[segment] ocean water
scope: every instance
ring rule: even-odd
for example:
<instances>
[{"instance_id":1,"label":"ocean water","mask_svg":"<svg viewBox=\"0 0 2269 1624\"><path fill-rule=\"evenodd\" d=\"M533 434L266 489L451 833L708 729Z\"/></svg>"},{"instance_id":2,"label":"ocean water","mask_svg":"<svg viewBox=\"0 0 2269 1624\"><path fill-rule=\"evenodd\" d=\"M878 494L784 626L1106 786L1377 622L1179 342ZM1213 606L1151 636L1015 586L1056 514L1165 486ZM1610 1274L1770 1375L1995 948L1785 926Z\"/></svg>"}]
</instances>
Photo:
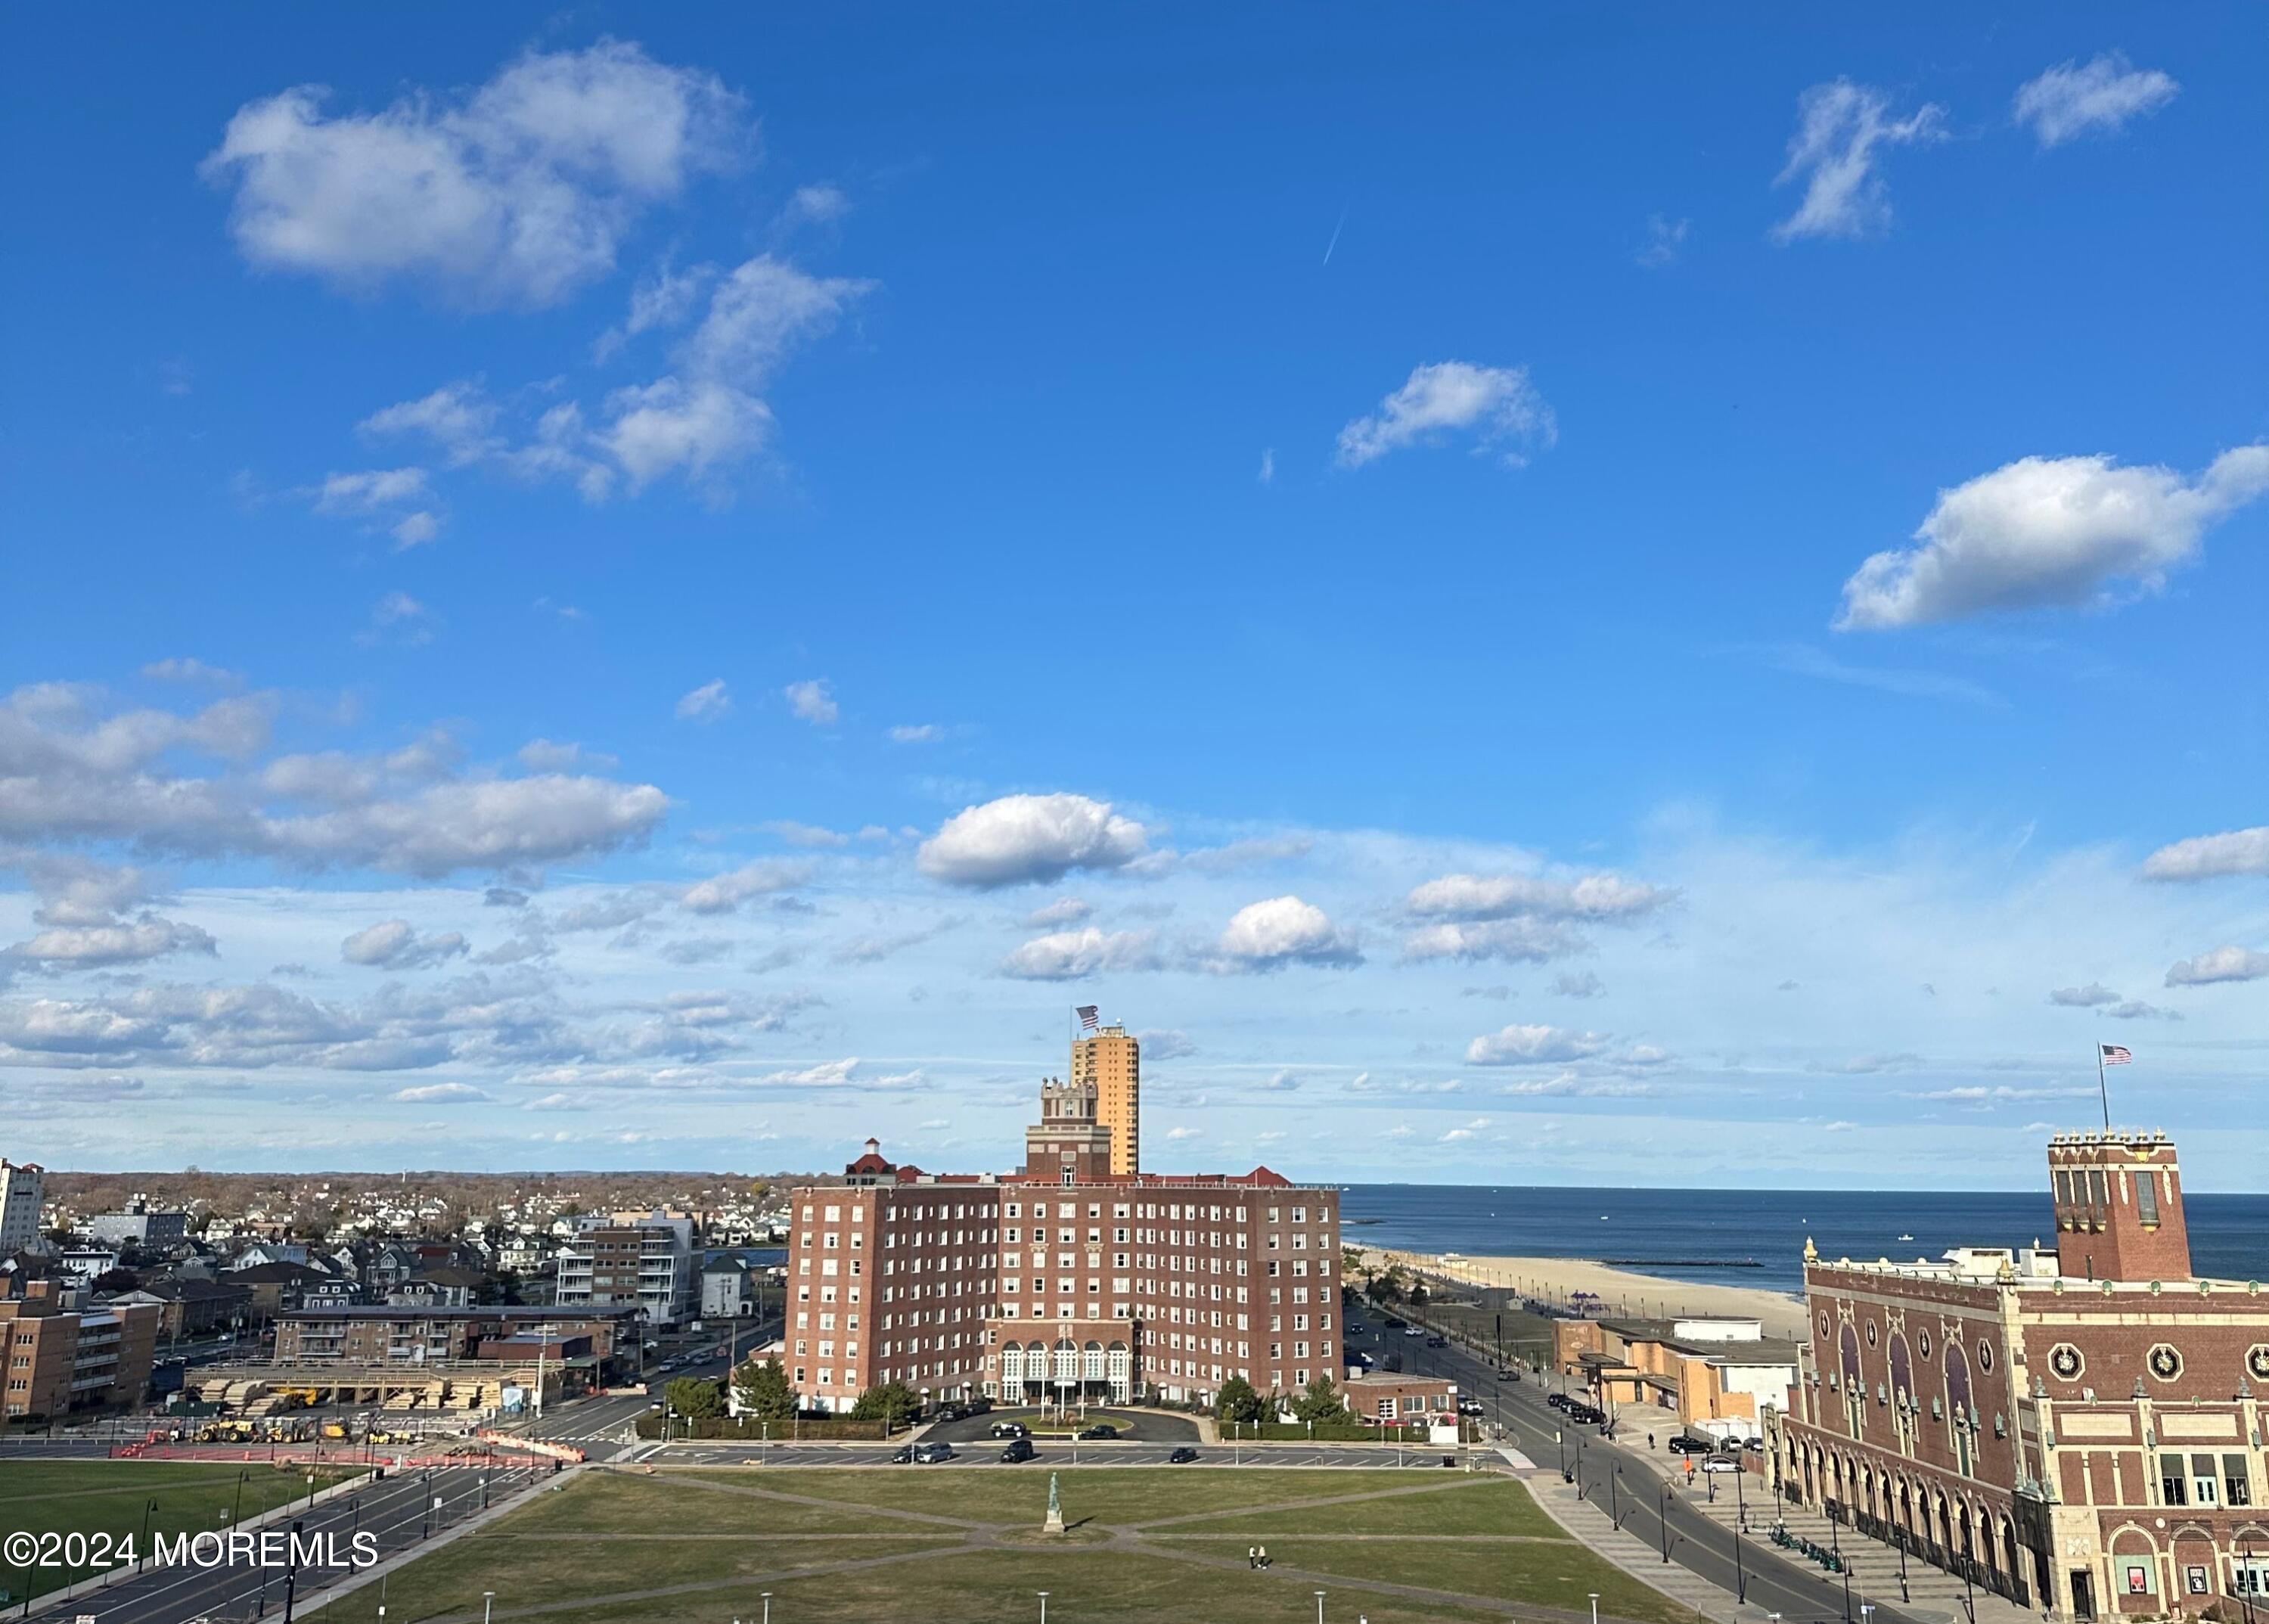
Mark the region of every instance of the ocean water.
<instances>
[{"instance_id":1,"label":"ocean water","mask_svg":"<svg viewBox=\"0 0 2269 1624\"><path fill-rule=\"evenodd\" d=\"M1800 1293L1802 1249L1808 1235L1825 1258L1930 1259L1955 1245L2026 1246L2039 1239L2054 1244L2050 1196L2043 1192L1774 1192L1407 1185L1346 1185L1341 1202L1345 1240L1429 1252L1596 1259L1643 1273L1674 1279ZM2214 1277L2269 1281L2269 1195L2184 1194L2194 1271Z\"/></svg>"}]
</instances>

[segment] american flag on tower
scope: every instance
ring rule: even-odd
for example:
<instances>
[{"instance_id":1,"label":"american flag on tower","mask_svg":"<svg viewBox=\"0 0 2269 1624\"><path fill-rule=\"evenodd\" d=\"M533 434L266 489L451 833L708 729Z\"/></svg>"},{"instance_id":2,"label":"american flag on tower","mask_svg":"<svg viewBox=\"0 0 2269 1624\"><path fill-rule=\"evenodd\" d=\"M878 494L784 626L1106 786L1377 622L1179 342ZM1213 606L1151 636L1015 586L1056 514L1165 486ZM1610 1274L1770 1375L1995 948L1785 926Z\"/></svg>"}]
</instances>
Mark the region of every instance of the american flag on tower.
<instances>
[{"instance_id":1,"label":"american flag on tower","mask_svg":"<svg viewBox=\"0 0 2269 1624\"><path fill-rule=\"evenodd\" d=\"M2102 1063L2105 1065L2120 1065L2132 1063L2133 1058L2130 1050L2123 1046L2107 1044L2100 1045Z\"/></svg>"},{"instance_id":2,"label":"american flag on tower","mask_svg":"<svg viewBox=\"0 0 2269 1624\"><path fill-rule=\"evenodd\" d=\"M1075 1007L1082 1028L1086 1031L1094 1032L1098 1029L1098 1007L1091 1005Z\"/></svg>"}]
</instances>

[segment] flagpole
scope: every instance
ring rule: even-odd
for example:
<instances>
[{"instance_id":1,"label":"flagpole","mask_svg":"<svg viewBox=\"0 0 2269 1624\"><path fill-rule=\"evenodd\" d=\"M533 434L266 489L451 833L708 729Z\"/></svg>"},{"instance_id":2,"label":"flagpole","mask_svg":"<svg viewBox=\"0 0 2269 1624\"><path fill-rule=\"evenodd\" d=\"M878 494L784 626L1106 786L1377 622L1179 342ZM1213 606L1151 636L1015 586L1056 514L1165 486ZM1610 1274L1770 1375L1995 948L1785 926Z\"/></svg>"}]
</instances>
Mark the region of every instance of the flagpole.
<instances>
[{"instance_id":1,"label":"flagpole","mask_svg":"<svg viewBox=\"0 0 2269 1624\"><path fill-rule=\"evenodd\" d=\"M2108 1088L2105 1078L2103 1047L2099 1038L2095 1045L2099 1074L2099 1095L2102 1107L2104 1129L2108 1135L2110 1127L2108 1105Z\"/></svg>"}]
</instances>

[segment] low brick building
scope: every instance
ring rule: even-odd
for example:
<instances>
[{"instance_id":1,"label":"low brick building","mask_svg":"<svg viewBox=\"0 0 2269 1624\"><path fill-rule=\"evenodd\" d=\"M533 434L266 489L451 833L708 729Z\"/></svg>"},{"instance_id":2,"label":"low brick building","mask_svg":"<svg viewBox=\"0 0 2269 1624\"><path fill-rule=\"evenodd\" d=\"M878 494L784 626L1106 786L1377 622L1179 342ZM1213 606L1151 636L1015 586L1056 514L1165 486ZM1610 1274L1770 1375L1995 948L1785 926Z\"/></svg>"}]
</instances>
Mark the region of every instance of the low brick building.
<instances>
[{"instance_id":1,"label":"low brick building","mask_svg":"<svg viewBox=\"0 0 2269 1624\"><path fill-rule=\"evenodd\" d=\"M1456 1421L1460 1395L1458 1387L1445 1378L1371 1373L1348 1377L1341 1386L1341 1396L1349 1409L1361 1420L1386 1423L1406 1423L1416 1420L1449 1423Z\"/></svg>"},{"instance_id":2,"label":"low brick building","mask_svg":"<svg viewBox=\"0 0 2269 1624\"><path fill-rule=\"evenodd\" d=\"M1685 1425L1723 1421L1747 1421L1752 1436L1762 1436L1762 1410L1766 1404L1782 1404L1797 1375L1798 1348L1794 1342L1764 1337L1755 1318L1687 1317L1670 1319L1556 1319L1553 1324L1556 1369L1589 1391L1601 1406L1635 1406L1655 1409Z\"/></svg>"}]
</instances>

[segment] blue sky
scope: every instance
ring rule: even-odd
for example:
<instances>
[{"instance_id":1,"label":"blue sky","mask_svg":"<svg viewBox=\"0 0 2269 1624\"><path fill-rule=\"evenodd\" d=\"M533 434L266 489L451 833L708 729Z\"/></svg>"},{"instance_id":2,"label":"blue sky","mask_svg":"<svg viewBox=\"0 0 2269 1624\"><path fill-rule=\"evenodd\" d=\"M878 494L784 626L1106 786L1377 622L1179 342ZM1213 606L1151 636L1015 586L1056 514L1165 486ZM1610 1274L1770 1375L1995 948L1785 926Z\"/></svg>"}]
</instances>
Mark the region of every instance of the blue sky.
<instances>
[{"instance_id":1,"label":"blue sky","mask_svg":"<svg viewBox=\"0 0 2269 1624\"><path fill-rule=\"evenodd\" d=\"M2190 1133L2195 1179L2263 1189L2258 1085L2269 926L2261 625L2269 585L2262 36L2244 8L2063 8L1992 23L1785 11L1705 29L1682 11L1356 8L639 12L501 7L94 28L67 16L11 20L8 255L10 587L0 607L0 1072L27 1103L11 1154L63 1165L830 1165L870 1130L925 1163L1001 1163L1078 1001L1153 1033L1150 1162L1339 1177L1647 1182L2030 1184L2044 1125L2086 1126L2098 1037L2132 1046L2119 1116Z\"/></svg>"}]
</instances>

